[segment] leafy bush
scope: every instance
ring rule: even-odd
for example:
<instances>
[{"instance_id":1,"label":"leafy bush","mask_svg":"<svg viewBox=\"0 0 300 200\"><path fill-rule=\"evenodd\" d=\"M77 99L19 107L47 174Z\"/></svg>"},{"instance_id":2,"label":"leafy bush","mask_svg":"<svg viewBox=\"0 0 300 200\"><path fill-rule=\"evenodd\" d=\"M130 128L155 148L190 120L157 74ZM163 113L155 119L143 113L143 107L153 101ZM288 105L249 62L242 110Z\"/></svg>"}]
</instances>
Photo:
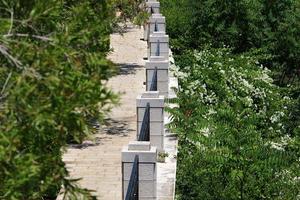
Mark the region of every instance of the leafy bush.
<instances>
[{"instance_id":1,"label":"leafy bush","mask_svg":"<svg viewBox=\"0 0 300 200\"><path fill-rule=\"evenodd\" d=\"M294 83L300 77L299 70L300 46L300 2L296 0L283 0L273 1L265 0L261 1L257 0L250 1L246 0L226 0L222 1L216 0L161 0L162 13L166 16L168 24L167 31L171 38L172 48L175 54L179 54L187 49L201 49L208 44L218 48L223 48L224 45L233 48L233 53L240 53L247 52L254 48L260 48L264 54L271 54L270 58L264 61L266 65L277 71L277 81L281 84Z\"/></svg>"},{"instance_id":2,"label":"leafy bush","mask_svg":"<svg viewBox=\"0 0 300 200\"><path fill-rule=\"evenodd\" d=\"M180 106L171 110L174 119L171 126L179 137L179 147L177 179L177 191L179 199L276 199L295 199L300 197L300 183L299 150L300 138L299 125L287 127L288 122L291 118L289 111L292 101L282 90L273 84L269 75L270 71L257 62L251 55L233 55L229 49L209 49L201 51L190 51L176 60L181 69L176 72L180 82L177 102Z\"/></svg>"},{"instance_id":3,"label":"leafy bush","mask_svg":"<svg viewBox=\"0 0 300 200\"><path fill-rule=\"evenodd\" d=\"M117 10L117 14L116 23L118 24L114 24L118 27L119 22L123 22L121 24L125 25L126 28L126 26L128 21L130 21L137 25L142 25L149 17L148 13L146 12L145 11L145 1L143 0L115 0L111 1L113 2L112 4L115 8Z\"/></svg>"},{"instance_id":4,"label":"leafy bush","mask_svg":"<svg viewBox=\"0 0 300 200\"><path fill-rule=\"evenodd\" d=\"M88 125L87 121L91 116L101 118L117 100L117 96L106 87L106 82L114 73L114 68L111 62L106 59L106 55L109 51L109 35L112 30L112 23L115 14L112 5L105 1L87 0L53 0L49 1L39 0L2 0L0 4L0 122L0 199L54 199L63 184L67 192L78 198L79 193L83 194L85 198L91 198L87 191L74 185L73 181L67 179L68 174L62 161L62 153L68 142L81 142L92 131Z\"/></svg>"},{"instance_id":5,"label":"leafy bush","mask_svg":"<svg viewBox=\"0 0 300 200\"><path fill-rule=\"evenodd\" d=\"M180 84L177 102L180 108L171 110L174 120L172 126L179 136L179 159L177 189L179 199L294 199L299 198L299 122L299 53L300 29L299 16L300 2L295 0L262 1L234 0L219 1L215 0L161 0L161 9L167 20L167 31L171 39L171 46L175 56ZM284 88L280 88L274 84L282 86L291 85ZM274 83L270 75L275 78ZM226 47L231 48L230 52Z\"/></svg>"}]
</instances>

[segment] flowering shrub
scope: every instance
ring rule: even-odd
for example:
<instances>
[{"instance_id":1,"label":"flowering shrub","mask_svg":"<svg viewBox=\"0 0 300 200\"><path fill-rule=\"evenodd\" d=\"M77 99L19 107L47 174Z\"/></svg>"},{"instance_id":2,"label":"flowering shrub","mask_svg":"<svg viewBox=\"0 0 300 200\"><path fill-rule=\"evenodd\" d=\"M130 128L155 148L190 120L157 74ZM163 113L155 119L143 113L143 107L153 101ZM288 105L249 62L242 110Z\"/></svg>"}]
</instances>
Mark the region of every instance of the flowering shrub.
<instances>
[{"instance_id":1,"label":"flowering shrub","mask_svg":"<svg viewBox=\"0 0 300 200\"><path fill-rule=\"evenodd\" d=\"M211 49L200 51L189 52L179 58L176 73L180 82L177 102L180 106L171 110L174 120L171 126L179 137L179 145L177 191L179 199L296 199L300 197L299 137L299 133L290 131L285 126L289 119L289 108L291 101L288 96L280 95L280 88L274 85L269 75L269 70L261 65L252 57L245 55L233 56L228 48L222 49Z\"/></svg>"}]
</instances>

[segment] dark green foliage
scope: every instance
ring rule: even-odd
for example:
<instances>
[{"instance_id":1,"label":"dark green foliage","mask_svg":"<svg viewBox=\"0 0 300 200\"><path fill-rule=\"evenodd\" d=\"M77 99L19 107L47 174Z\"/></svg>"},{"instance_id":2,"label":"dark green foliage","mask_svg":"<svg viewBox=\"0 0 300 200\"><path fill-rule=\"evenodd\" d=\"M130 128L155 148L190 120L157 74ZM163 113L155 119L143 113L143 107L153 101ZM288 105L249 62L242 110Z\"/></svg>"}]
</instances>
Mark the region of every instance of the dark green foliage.
<instances>
[{"instance_id":1,"label":"dark green foliage","mask_svg":"<svg viewBox=\"0 0 300 200\"><path fill-rule=\"evenodd\" d=\"M222 1L214 0L200 0L196 1L192 0L161 0L163 14L167 17L168 24L167 30L171 37L171 42L173 50L177 54L188 48L201 49L208 44L213 47L222 48L224 45L233 48L234 53L242 53L250 50L254 48L260 48L267 54L272 55L272 59L265 60L265 63L270 67L278 69L277 80L280 84L294 83L299 77L300 37L300 2L296 0L278 0L274 1L246 0L226 0Z\"/></svg>"},{"instance_id":2,"label":"dark green foliage","mask_svg":"<svg viewBox=\"0 0 300 200\"><path fill-rule=\"evenodd\" d=\"M172 109L173 119L172 129L179 135L179 149L177 175L177 189L178 199L278 199L297 199L300 193L299 140L299 125L294 124L288 127L288 121L294 120L289 111L293 103L288 96L280 95L281 89L274 85L269 75L270 71L261 67L254 58L247 56L233 56L228 49L210 49L197 52L190 52L181 56L178 64L181 70L177 73L180 83L177 102L181 107Z\"/></svg>"},{"instance_id":3,"label":"dark green foliage","mask_svg":"<svg viewBox=\"0 0 300 200\"><path fill-rule=\"evenodd\" d=\"M300 134L299 101L300 15L300 1L296 0L196 0L161 0L161 9L167 20L167 31L171 38L171 46L175 56L180 84L177 101L179 109L171 109L174 119L172 126L179 136L179 145L177 187L178 199L299 199L299 176L300 172L299 163L299 138ZM275 77L274 84L270 75ZM276 85L288 87L280 88Z\"/></svg>"},{"instance_id":4,"label":"dark green foliage","mask_svg":"<svg viewBox=\"0 0 300 200\"><path fill-rule=\"evenodd\" d=\"M145 12L145 1L143 0L113 0L112 3L113 4L117 11L117 17L118 15L116 22L124 22L126 23L122 23L126 26L127 25L126 22L131 21L132 22L137 25L141 25L147 20L149 16L147 12Z\"/></svg>"},{"instance_id":5,"label":"dark green foliage","mask_svg":"<svg viewBox=\"0 0 300 200\"><path fill-rule=\"evenodd\" d=\"M88 192L75 186L74 181L66 179L68 174L62 161L62 154L68 142L80 142L93 131L87 124L87 119L92 116L101 119L104 115L117 100L117 96L106 87L106 82L114 73L114 65L105 58L109 50L109 35L112 30L112 23L114 16L113 6L105 1L87 0L71 1L52 0L48 1L40 0L21 1L17 0L2 0L0 4L0 139L0 199L16 199L20 200L41 199L55 199L58 192L63 185L67 194L73 194L73 198L78 198L80 192L86 200L91 198Z\"/></svg>"}]
</instances>

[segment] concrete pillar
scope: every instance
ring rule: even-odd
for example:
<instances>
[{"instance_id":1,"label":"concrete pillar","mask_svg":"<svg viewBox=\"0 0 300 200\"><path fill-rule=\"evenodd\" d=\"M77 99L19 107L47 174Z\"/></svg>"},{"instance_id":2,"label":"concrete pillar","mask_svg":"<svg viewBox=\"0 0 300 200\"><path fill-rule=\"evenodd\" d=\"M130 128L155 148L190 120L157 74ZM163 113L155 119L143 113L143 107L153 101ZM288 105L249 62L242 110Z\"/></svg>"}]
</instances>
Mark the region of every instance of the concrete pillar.
<instances>
[{"instance_id":1,"label":"concrete pillar","mask_svg":"<svg viewBox=\"0 0 300 200\"><path fill-rule=\"evenodd\" d=\"M150 33L151 35L154 31L159 32L166 32L166 21L165 17L160 14L152 14L150 18L149 19L149 27L150 25L149 31L150 29Z\"/></svg>"},{"instance_id":2,"label":"concrete pillar","mask_svg":"<svg viewBox=\"0 0 300 200\"><path fill-rule=\"evenodd\" d=\"M169 82L169 61L164 59L164 57L160 56L151 56L149 60L147 60L145 64L146 70L146 90L149 91L150 89L151 84L155 69L157 70L157 88L159 92L159 94L165 96L163 97L168 98Z\"/></svg>"},{"instance_id":3,"label":"concrete pillar","mask_svg":"<svg viewBox=\"0 0 300 200\"><path fill-rule=\"evenodd\" d=\"M152 146L156 146L159 152L163 152L164 150L164 100L164 96L160 95L158 91L148 91L137 97L137 139L139 136L140 132L144 115L148 102L150 106L150 142Z\"/></svg>"},{"instance_id":4,"label":"concrete pillar","mask_svg":"<svg viewBox=\"0 0 300 200\"><path fill-rule=\"evenodd\" d=\"M161 56L165 58L165 60L169 60L169 36L164 33L166 32L152 32L154 33L149 36L148 47L148 59L152 56Z\"/></svg>"},{"instance_id":5,"label":"concrete pillar","mask_svg":"<svg viewBox=\"0 0 300 200\"><path fill-rule=\"evenodd\" d=\"M134 160L137 154L139 159L138 168L139 182L138 187L139 195L138 193L139 200L156 200L157 194L157 165L156 167L157 159L157 151L156 147L151 146L149 142L144 142L134 141L130 142L128 146L123 147L122 152L122 199L125 199L126 194L133 166Z\"/></svg>"},{"instance_id":6,"label":"concrete pillar","mask_svg":"<svg viewBox=\"0 0 300 200\"><path fill-rule=\"evenodd\" d=\"M147 23L145 24L144 29L144 40L147 41L149 37L150 34L153 34L153 32L166 32L166 22L165 17L160 14L152 14Z\"/></svg>"},{"instance_id":7,"label":"concrete pillar","mask_svg":"<svg viewBox=\"0 0 300 200\"><path fill-rule=\"evenodd\" d=\"M159 2L155 0L149 0L147 1L146 2L146 8L148 12L149 13L153 14L154 13L160 13L160 2Z\"/></svg>"}]
</instances>

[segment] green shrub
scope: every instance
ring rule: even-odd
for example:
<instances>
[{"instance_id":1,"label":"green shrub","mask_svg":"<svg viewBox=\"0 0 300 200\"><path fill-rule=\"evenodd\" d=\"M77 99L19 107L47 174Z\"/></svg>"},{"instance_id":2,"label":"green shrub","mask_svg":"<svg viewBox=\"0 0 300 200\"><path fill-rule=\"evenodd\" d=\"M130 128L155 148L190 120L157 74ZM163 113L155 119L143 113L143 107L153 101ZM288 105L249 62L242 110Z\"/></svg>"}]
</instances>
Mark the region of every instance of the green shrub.
<instances>
[{"instance_id":1,"label":"green shrub","mask_svg":"<svg viewBox=\"0 0 300 200\"><path fill-rule=\"evenodd\" d=\"M167 20L167 31L170 35L172 48L175 54L180 54L187 49L196 49L200 50L208 44L216 48L223 48L224 45L233 48L233 53L243 53L258 48L262 50L263 54L269 54L272 56L263 62L272 69L276 70L276 79L279 84L291 84L297 81L296 79L300 77L299 71L300 45L300 2L296 0L281 0L275 1L263 0L265 1L254 0L250 1L246 0L226 0L222 1L216 0L161 0L161 9Z\"/></svg>"},{"instance_id":2,"label":"green shrub","mask_svg":"<svg viewBox=\"0 0 300 200\"><path fill-rule=\"evenodd\" d=\"M201 51L191 51L181 56L177 63L181 67L177 72L180 84L177 102L180 106L171 110L174 120L171 126L179 137L179 147L177 179L177 193L179 199L275 199L298 199L300 194L299 165L299 126L287 127L288 122L291 118L289 110L292 100L286 95L281 95L281 89L274 85L269 70L258 63L256 59L248 55L233 55L229 49L208 49Z\"/></svg>"},{"instance_id":3,"label":"green shrub","mask_svg":"<svg viewBox=\"0 0 300 200\"><path fill-rule=\"evenodd\" d=\"M86 121L92 116L101 119L109 109L117 100L117 96L105 86L107 81L115 72L113 64L107 60L106 56L110 49L109 35L112 30L112 23L114 16L113 6L105 1L87 0L74 1L70 0L52 0L48 1L40 0L2 0L0 4L0 122L0 199L16 199L20 200L39 199L54 199L63 184L67 193L73 194L76 199L81 192L87 200L91 198L86 190L78 188L73 181L67 178L68 174L62 161L62 153L69 142L80 142L92 132Z\"/></svg>"}]
</instances>

